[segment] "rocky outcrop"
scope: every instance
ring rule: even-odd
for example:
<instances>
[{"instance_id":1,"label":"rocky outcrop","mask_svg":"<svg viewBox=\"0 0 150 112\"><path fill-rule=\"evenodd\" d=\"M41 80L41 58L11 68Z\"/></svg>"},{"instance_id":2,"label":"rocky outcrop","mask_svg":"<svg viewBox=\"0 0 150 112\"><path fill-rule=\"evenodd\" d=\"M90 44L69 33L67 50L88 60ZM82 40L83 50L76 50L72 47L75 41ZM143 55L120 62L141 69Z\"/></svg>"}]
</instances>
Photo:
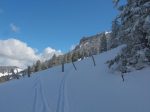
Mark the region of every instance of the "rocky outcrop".
<instances>
[{"instance_id":1,"label":"rocky outcrop","mask_svg":"<svg viewBox=\"0 0 150 112\"><path fill-rule=\"evenodd\" d=\"M89 55L87 56L92 55L98 54L109 49L110 49L109 42L110 42L111 34L110 32L102 32L104 33L100 33L92 36L87 37L83 37L80 41L79 46L78 44L72 52L81 52L79 53L85 52Z\"/></svg>"}]
</instances>

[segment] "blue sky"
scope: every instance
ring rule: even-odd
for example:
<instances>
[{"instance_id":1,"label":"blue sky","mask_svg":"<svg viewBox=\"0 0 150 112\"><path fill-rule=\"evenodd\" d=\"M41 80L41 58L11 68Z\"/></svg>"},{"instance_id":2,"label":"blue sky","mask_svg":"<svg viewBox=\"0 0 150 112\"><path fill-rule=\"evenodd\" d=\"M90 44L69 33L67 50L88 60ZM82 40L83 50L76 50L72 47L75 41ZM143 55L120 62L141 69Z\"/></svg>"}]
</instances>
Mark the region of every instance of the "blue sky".
<instances>
[{"instance_id":1,"label":"blue sky","mask_svg":"<svg viewBox=\"0 0 150 112\"><path fill-rule=\"evenodd\" d=\"M64 51L62 52L66 52L70 49L71 45L77 44L83 36L88 36L104 31L111 31L111 23L113 19L114 19L118 12L113 7L112 0L0 0L0 39L6 39L13 38L17 39L26 43L31 47L39 50L39 53L48 46L57 49ZM13 29L13 25L15 29Z\"/></svg>"}]
</instances>

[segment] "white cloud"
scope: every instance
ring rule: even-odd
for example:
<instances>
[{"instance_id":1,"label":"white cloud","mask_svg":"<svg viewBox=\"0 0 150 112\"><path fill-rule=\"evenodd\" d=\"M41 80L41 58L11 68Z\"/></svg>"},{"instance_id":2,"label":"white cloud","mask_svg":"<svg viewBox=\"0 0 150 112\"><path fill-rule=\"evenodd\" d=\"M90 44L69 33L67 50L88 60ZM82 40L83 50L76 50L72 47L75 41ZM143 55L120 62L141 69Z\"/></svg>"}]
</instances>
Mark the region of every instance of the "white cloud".
<instances>
[{"instance_id":1,"label":"white cloud","mask_svg":"<svg viewBox=\"0 0 150 112\"><path fill-rule=\"evenodd\" d=\"M35 61L40 60L44 61L45 60L50 59L53 55L54 54L60 55L61 53L61 51L57 51L49 47L44 50L43 53L38 54L35 49L34 49L30 47L25 43L19 40L15 39L9 39L5 40L0 40L0 65L8 65L21 67L23 68L34 63Z\"/></svg>"},{"instance_id":2,"label":"white cloud","mask_svg":"<svg viewBox=\"0 0 150 112\"><path fill-rule=\"evenodd\" d=\"M56 56L63 54L62 53L60 50L56 51L55 49L48 47L47 48L46 47L41 55L41 60L44 61L49 59L52 58L53 55L56 54Z\"/></svg>"},{"instance_id":3,"label":"white cloud","mask_svg":"<svg viewBox=\"0 0 150 112\"><path fill-rule=\"evenodd\" d=\"M20 28L14 24L12 23L11 22L10 27L12 32L16 33L20 32Z\"/></svg>"}]
</instances>

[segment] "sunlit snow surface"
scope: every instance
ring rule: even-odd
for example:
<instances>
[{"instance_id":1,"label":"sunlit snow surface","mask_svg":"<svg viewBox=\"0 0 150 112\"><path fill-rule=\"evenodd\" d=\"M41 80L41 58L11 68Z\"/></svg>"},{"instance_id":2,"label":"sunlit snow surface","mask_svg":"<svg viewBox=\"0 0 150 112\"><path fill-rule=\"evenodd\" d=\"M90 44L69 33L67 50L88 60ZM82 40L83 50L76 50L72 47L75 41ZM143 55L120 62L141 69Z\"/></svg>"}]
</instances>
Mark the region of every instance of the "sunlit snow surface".
<instances>
[{"instance_id":1,"label":"sunlit snow surface","mask_svg":"<svg viewBox=\"0 0 150 112\"><path fill-rule=\"evenodd\" d=\"M75 62L77 68L76 72L72 64L65 64L65 73L61 72L61 66L59 66L43 71L37 73L33 75L29 78L23 78L19 80L14 80L6 83L0 84L0 112L150 112L150 68L147 68L140 71L135 71L126 75L124 83L121 78L120 74L114 74L107 68L106 61L115 57L122 47L117 48L112 50L101 54L101 55L94 56L96 61L96 66L93 65L92 58L88 58L81 61Z\"/></svg>"}]
</instances>

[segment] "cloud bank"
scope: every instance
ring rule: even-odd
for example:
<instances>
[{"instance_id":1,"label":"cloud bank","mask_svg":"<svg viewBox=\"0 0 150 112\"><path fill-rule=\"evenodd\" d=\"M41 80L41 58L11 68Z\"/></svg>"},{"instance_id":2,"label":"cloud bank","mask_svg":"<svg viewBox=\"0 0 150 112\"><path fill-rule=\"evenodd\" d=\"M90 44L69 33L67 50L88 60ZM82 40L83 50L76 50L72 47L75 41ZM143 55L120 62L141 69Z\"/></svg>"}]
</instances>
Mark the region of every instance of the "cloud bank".
<instances>
[{"instance_id":1,"label":"cloud bank","mask_svg":"<svg viewBox=\"0 0 150 112\"><path fill-rule=\"evenodd\" d=\"M5 40L0 40L0 66L8 66L8 65L21 67L24 68L29 65L31 65L38 60L44 61L50 59L54 54L58 55L62 54L60 50L58 50L58 51L49 47L45 49L44 50L42 53L37 53L37 51L29 46L25 43L19 40L15 39L9 39Z\"/></svg>"}]
</instances>

